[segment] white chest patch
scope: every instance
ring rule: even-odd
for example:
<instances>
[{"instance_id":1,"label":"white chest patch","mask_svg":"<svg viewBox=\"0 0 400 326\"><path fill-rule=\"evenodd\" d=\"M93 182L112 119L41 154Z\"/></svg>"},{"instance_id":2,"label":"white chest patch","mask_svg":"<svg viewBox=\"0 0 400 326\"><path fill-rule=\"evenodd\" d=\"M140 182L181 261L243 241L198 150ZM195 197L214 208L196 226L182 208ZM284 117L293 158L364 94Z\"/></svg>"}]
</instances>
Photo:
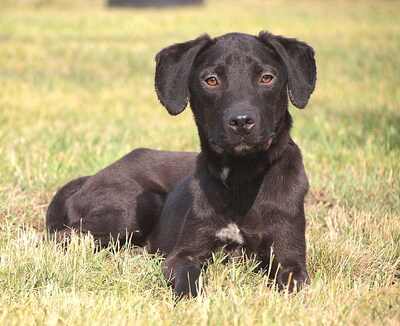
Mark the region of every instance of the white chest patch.
<instances>
[{"instance_id":1,"label":"white chest patch","mask_svg":"<svg viewBox=\"0 0 400 326\"><path fill-rule=\"evenodd\" d=\"M239 244L243 244L244 242L243 236L241 235L240 230L236 224L234 223L230 223L225 227L219 230L216 234L216 235L221 241L230 243L235 242Z\"/></svg>"},{"instance_id":2,"label":"white chest patch","mask_svg":"<svg viewBox=\"0 0 400 326\"><path fill-rule=\"evenodd\" d=\"M221 172L220 175L221 178L223 182L225 182L228 176L230 168L229 170L229 167L223 167Z\"/></svg>"}]
</instances>

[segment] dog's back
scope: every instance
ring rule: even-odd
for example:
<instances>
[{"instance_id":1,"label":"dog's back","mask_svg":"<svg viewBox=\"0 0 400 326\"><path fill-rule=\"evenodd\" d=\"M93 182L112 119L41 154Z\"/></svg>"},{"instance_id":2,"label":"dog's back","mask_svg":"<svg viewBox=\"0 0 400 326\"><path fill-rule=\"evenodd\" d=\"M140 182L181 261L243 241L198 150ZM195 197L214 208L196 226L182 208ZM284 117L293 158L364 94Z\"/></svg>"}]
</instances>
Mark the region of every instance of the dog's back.
<instances>
[{"instance_id":1,"label":"dog's back","mask_svg":"<svg viewBox=\"0 0 400 326\"><path fill-rule=\"evenodd\" d=\"M118 239L125 241L127 236L131 236L135 245L143 245L148 234L159 217L166 195L188 174L194 171L197 153L191 152L176 152L162 151L140 148L133 151L94 175L76 179L68 183L58 190L48 208L46 218L46 228L50 235L58 234L58 238L68 236L72 229L79 232L89 232L103 244L107 244L111 238Z\"/></svg>"}]
</instances>

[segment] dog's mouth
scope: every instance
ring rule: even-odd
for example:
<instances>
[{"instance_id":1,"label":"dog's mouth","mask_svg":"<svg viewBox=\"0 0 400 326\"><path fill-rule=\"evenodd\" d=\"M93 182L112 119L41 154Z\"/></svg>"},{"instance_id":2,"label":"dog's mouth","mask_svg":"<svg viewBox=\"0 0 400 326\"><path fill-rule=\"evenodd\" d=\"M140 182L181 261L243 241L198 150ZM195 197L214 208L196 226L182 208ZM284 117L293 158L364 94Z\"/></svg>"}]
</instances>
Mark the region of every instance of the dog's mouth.
<instances>
[{"instance_id":1,"label":"dog's mouth","mask_svg":"<svg viewBox=\"0 0 400 326\"><path fill-rule=\"evenodd\" d=\"M212 144L214 149L217 153L222 154L224 153L237 155L242 156L244 155L256 153L264 150L268 150L272 143L275 135L272 135L272 136L268 141L259 143L254 143L248 142L242 139L239 142L229 146L221 146L214 143Z\"/></svg>"},{"instance_id":2,"label":"dog's mouth","mask_svg":"<svg viewBox=\"0 0 400 326\"><path fill-rule=\"evenodd\" d=\"M254 145L243 141L238 144L232 147L232 151L236 154L240 155L244 155L250 153L257 152L259 151L259 147L258 145Z\"/></svg>"}]
</instances>

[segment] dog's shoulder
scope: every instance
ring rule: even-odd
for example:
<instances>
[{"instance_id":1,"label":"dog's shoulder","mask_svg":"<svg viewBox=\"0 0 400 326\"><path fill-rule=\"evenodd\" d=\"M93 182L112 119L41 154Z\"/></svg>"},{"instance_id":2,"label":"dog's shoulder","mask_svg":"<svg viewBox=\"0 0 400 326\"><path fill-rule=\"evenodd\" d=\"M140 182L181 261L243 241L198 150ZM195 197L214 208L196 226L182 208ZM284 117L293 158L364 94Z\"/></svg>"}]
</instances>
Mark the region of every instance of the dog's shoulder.
<instances>
[{"instance_id":1,"label":"dog's shoulder","mask_svg":"<svg viewBox=\"0 0 400 326\"><path fill-rule=\"evenodd\" d=\"M294 181L296 180L301 181L302 177L306 177L305 171L303 163L302 153L300 147L290 138L286 147L280 160L276 162L277 168L277 173L283 175L287 177L292 177Z\"/></svg>"},{"instance_id":2,"label":"dog's shoulder","mask_svg":"<svg viewBox=\"0 0 400 326\"><path fill-rule=\"evenodd\" d=\"M281 158L272 165L265 175L263 185L261 191L263 195L273 200L273 202L278 203L286 209L292 210L303 202L309 188L309 183L302 160L302 156L301 151L297 144L290 140Z\"/></svg>"}]
</instances>

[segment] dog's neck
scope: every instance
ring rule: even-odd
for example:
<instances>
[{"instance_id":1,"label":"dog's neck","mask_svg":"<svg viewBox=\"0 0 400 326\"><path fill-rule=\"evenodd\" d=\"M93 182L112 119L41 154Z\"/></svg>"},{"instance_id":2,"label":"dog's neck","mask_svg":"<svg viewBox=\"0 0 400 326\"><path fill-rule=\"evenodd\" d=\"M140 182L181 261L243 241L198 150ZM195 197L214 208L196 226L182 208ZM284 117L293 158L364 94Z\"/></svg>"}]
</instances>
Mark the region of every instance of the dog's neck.
<instances>
[{"instance_id":1,"label":"dog's neck","mask_svg":"<svg viewBox=\"0 0 400 326\"><path fill-rule=\"evenodd\" d=\"M197 169L197 173L207 173L219 180L227 187L234 186L239 186L251 182L265 174L268 169L282 157L290 141L290 131L292 124L292 119L288 110L285 110L277 124L275 132L276 134L270 147L266 150L242 156L215 152L200 129L199 132L201 147L201 153L198 160Z\"/></svg>"}]
</instances>

